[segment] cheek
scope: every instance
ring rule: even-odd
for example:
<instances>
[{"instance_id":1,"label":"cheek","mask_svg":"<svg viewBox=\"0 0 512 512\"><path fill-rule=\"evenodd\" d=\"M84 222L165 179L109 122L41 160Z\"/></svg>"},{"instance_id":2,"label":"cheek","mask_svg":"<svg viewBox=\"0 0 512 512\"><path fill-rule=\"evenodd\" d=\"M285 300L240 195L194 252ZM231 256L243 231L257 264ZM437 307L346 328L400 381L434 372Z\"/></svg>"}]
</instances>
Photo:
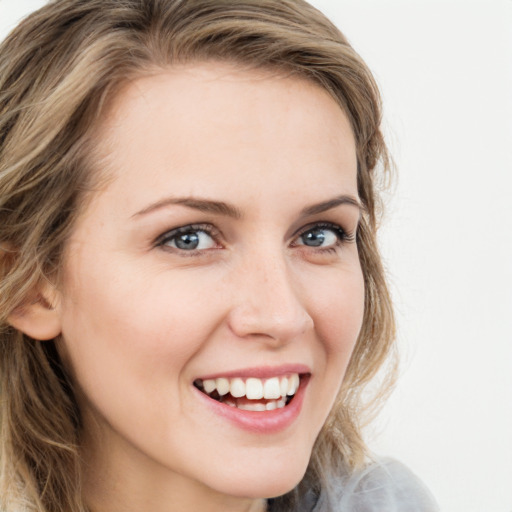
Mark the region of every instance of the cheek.
<instances>
[{"instance_id":1,"label":"cheek","mask_svg":"<svg viewBox=\"0 0 512 512\"><path fill-rule=\"evenodd\" d=\"M319 406L323 411L321 415L324 421L332 408L343 380L358 338L361 329L364 312L364 280L360 266L354 266L353 270L345 272L337 279L333 279L327 282L317 297L316 304L317 309L315 326L317 335L323 346L323 351L317 351L322 360L318 366L324 368L324 390L320 394Z\"/></svg>"},{"instance_id":2,"label":"cheek","mask_svg":"<svg viewBox=\"0 0 512 512\"><path fill-rule=\"evenodd\" d=\"M364 312L364 281L361 269L358 265L352 270L344 273L337 279L332 279L326 282L323 287L316 296L315 304L316 316L318 320L315 324L319 338L325 341L326 357L338 357L348 361L352 352L361 329Z\"/></svg>"},{"instance_id":3,"label":"cheek","mask_svg":"<svg viewBox=\"0 0 512 512\"><path fill-rule=\"evenodd\" d=\"M361 329L364 310L364 280L359 265L355 265L338 272L331 272L328 279L317 278L316 292L310 295L310 309L314 318L316 347L314 354L314 366L317 370L309 384L311 391L310 417L311 427L310 432L312 436L310 440L311 445L325 422L335 402Z\"/></svg>"},{"instance_id":4,"label":"cheek","mask_svg":"<svg viewBox=\"0 0 512 512\"><path fill-rule=\"evenodd\" d=\"M69 283L63 304L63 341L65 357L78 390L79 405L85 417L92 413L94 418L105 418L115 429L125 432L132 439L137 439L148 428L148 424L160 425L152 429L164 438L172 423L184 415L180 391L190 379L183 378L190 362L207 341L216 324L217 313L212 309L215 302L210 301L210 309L206 308L207 297L199 297L196 286L188 278L181 280L170 280L168 275L155 273L151 280L146 272L132 273L129 266L118 265L115 270L105 265L92 271L75 273L82 278ZM133 410L145 412L134 417ZM173 408L169 404L169 397L173 397ZM162 416L162 411L169 411L167 415ZM106 276L116 276L106 281Z\"/></svg>"},{"instance_id":5,"label":"cheek","mask_svg":"<svg viewBox=\"0 0 512 512\"><path fill-rule=\"evenodd\" d=\"M105 261L103 265L90 265L77 270L72 274L80 277L70 281L64 294L62 324L63 335L67 349L76 366L83 368L96 368L105 372L122 371L137 379L156 374L160 368L167 373L172 369L177 372L184 363L192 357L215 324L220 313L215 310L217 302L206 294L197 292L205 288L202 278L186 275L179 279L172 278L165 272L155 273L151 276L143 271L132 272L129 264L119 264L113 269Z\"/></svg>"}]
</instances>

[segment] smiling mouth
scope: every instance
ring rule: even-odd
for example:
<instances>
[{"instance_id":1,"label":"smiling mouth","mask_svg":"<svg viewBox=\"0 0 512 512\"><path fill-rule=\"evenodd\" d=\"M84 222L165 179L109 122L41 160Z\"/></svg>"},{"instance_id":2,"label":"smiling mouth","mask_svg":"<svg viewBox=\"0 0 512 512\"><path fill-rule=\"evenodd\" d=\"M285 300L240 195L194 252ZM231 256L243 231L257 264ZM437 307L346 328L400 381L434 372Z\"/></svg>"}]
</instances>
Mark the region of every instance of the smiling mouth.
<instances>
[{"instance_id":1,"label":"smiling mouth","mask_svg":"<svg viewBox=\"0 0 512 512\"><path fill-rule=\"evenodd\" d=\"M228 406L243 410L260 412L283 408L291 402L299 387L301 379L301 374L293 373L286 376L272 377L267 379L253 378L234 378L198 379L194 380L194 386L209 397Z\"/></svg>"}]
</instances>

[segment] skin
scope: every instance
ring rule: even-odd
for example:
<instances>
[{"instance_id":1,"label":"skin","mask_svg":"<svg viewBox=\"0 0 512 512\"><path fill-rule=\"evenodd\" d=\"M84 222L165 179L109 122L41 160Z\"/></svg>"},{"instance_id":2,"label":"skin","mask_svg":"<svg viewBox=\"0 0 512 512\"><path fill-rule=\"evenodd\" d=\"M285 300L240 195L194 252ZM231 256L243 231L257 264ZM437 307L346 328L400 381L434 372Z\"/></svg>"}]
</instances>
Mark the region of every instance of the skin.
<instances>
[{"instance_id":1,"label":"skin","mask_svg":"<svg viewBox=\"0 0 512 512\"><path fill-rule=\"evenodd\" d=\"M343 195L358 203L355 141L346 115L324 90L305 80L256 71L243 71L220 63L199 63L163 70L130 83L115 100L97 137L111 179L91 200L77 222L66 250L62 285L54 302L61 338L60 349L79 390L79 403L84 419L85 494L93 511L264 511L266 498L288 492L303 477L315 440L333 404L362 324L364 283L354 236L360 213L358 206L346 202L317 213L303 210ZM300 416L283 431L262 434L244 430L205 407L192 383L199 377L244 368L276 366L290 363L305 364L311 372ZM175 247L176 238L159 245L161 235L190 224L212 227L212 233L199 232L201 246L192 252ZM340 240L334 227L319 228L326 240L321 246L307 246L303 234L320 222L331 223L349 234ZM176 198L224 202L236 210L236 217L224 211L205 211L192 204L173 204Z\"/></svg>"}]
</instances>

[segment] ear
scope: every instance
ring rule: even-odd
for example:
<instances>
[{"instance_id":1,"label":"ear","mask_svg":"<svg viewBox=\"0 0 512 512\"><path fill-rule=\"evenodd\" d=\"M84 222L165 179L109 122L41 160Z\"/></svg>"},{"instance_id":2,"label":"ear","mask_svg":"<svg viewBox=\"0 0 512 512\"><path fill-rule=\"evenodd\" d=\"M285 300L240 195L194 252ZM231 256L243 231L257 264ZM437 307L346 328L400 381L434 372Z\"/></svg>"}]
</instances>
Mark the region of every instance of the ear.
<instances>
[{"instance_id":1,"label":"ear","mask_svg":"<svg viewBox=\"0 0 512 512\"><path fill-rule=\"evenodd\" d=\"M28 297L26 301L15 309L8 317L8 321L10 325L30 337L36 340L50 340L56 338L61 332L60 302L60 298L58 293L54 286L49 283L46 283Z\"/></svg>"}]
</instances>

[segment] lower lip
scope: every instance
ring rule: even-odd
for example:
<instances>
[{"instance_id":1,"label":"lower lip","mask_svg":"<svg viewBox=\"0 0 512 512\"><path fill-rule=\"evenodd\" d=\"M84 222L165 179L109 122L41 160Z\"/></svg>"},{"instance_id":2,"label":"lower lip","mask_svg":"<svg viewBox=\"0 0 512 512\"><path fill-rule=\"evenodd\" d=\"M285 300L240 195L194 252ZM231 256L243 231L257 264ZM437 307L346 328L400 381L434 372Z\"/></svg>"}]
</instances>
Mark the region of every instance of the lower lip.
<instances>
[{"instance_id":1,"label":"lower lip","mask_svg":"<svg viewBox=\"0 0 512 512\"><path fill-rule=\"evenodd\" d=\"M291 402L284 407L268 411L248 411L229 406L209 397L198 389L194 388L199 395L199 398L216 414L226 419L239 428L260 434L268 434L280 432L291 426L298 417L301 411L305 394L305 390L309 380L309 376L301 376L300 385Z\"/></svg>"}]
</instances>

